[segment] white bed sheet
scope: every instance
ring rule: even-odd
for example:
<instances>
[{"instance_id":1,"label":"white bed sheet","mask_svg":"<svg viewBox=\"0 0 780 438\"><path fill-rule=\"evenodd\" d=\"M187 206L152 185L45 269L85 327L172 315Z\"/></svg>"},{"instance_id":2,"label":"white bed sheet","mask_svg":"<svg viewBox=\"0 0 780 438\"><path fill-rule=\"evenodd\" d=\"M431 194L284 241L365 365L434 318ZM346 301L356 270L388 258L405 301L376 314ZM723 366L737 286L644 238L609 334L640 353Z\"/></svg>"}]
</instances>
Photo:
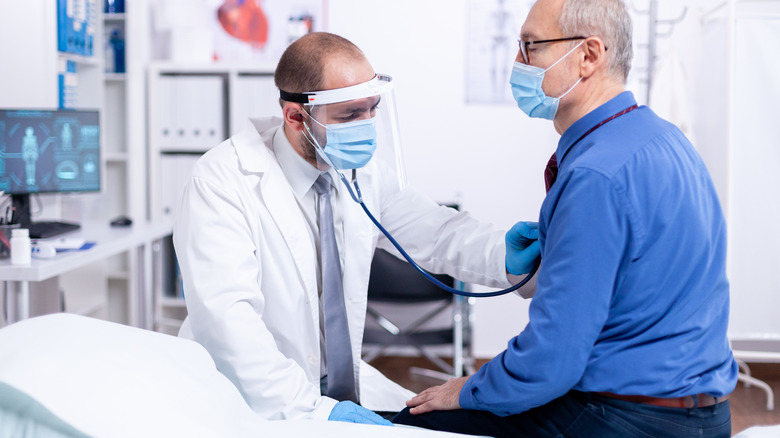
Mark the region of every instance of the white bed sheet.
<instances>
[{"instance_id":1,"label":"white bed sheet","mask_svg":"<svg viewBox=\"0 0 780 438\"><path fill-rule=\"evenodd\" d=\"M146 436L229 437L372 437L445 438L460 435L401 427L386 427L322 421L267 421L256 415L247 405L234 385L218 371L208 353L197 343L167 335L77 315L55 314L26 320L0 329L0 411L5 428L17 427L17 433L10 436L58 436L133 437Z\"/></svg>"},{"instance_id":2,"label":"white bed sheet","mask_svg":"<svg viewBox=\"0 0 780 438\"><path fill-rule=\"evenodd\" d=\"M734 438L776 438L780 437L780 425L774 425L772 426L757 426L751 427L742 431L734 436Z\"/></svg>"}]
</instances>

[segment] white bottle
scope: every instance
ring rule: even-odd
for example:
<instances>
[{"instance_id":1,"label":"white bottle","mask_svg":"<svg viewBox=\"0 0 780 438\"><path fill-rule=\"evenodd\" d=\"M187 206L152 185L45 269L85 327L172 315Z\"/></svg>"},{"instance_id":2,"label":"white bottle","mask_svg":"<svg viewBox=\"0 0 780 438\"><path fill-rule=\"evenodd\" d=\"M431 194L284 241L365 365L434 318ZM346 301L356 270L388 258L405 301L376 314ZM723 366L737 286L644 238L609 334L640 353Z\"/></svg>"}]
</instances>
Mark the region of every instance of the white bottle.
<instances>
[{"instance_id":1,"label":"white bottle","mask_svg":"<svg viewBox=\"0 0 780 438\"><path fill-rule=\"evenodd\" d=\"M29 265L31 262L31 242L28 229L18 228L12 230L12 236L10 241L11 247L11 261L12 265Z\"/></svg>"}]
</instances>

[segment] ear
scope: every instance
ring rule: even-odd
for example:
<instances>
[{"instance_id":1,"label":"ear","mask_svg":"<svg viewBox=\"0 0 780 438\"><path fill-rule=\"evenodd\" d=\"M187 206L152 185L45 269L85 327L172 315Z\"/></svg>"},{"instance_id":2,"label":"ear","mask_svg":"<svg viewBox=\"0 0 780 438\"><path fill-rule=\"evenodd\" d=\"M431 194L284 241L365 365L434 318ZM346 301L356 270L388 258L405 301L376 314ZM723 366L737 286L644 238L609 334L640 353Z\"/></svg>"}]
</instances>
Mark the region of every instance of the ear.
<instances>
[{"instance_id":1,"label":"ear","mask_svg":"<svg viewBox=\"0 0 780 438\"><path fill-rule=\"evenodd\" d=\"M302 131L304 128L303 122L304 120L304 111L301 104L290 102L285 102L282 108L283 117L287 125L292 129L296 131Z\"/></svg>"},{"instance_id":2,"label":"ear","mask_svg":"<svg viewBox=\"0 0 780 438\"><path fill-rule=\"evenodd\" d=\"M602 69L606 69L606 64L607 60L606 53L607 48L599 37L588 37L582 45L584 56L580 63L580 74L582 78L587 78L591 76L596 72Z\"/></svg>"}]
</instances>

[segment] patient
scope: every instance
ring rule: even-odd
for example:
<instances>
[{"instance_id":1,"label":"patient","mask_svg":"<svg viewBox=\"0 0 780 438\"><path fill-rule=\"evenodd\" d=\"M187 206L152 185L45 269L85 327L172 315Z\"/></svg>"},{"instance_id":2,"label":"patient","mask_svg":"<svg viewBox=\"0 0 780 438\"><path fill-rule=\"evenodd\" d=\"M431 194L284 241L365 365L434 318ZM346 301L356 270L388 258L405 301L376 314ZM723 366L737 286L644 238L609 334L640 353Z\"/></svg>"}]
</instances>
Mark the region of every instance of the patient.
<instances>
[{"instance_id":1,"label":"patient","mask_svg":"<svg viewBox=\"0 0 780 438\"><path fill-rule=\"evenodd\" d=\"M702 160L681 131L638 103L624 87L632 59L632 25L626 6L622 0L537 0L522 27L520 46L510 81L517 104L527 115L551 120L561 137L546 173L548 192L540 211L539 238L543 260L529 312L529 323L504 351L467 379L455 379L425 391L407 403L410 409L399 414L396 422L464 433L479 433L499 437L538 436L595 437L729 437L731 428L728 396L736 385L738 369L727 340L729 285L726 275L726 224L714 186Z\"/></svg>"}]
</instances>

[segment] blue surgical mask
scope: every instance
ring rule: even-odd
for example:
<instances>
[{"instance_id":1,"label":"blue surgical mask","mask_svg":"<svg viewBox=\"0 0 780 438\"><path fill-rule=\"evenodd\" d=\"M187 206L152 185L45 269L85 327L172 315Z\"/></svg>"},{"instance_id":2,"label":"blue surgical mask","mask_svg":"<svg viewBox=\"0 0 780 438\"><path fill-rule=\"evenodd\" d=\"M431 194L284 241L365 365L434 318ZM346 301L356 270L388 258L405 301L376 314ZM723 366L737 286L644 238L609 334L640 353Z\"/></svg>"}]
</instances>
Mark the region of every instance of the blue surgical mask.
<instances>
[{"instance_id":1,"label":"blue surgical mask","mask_svg":"<svg viewBox=\"0 0 780 438\"><path fill-rule=\"evenodd\" d=\"M376 119L372 118L337 124L322 124L312 117L311 119L326 129L326 143L324 149L316 148L324 153L334 166L339 170L360 168L366 165L371 159L377 147Z\"/></svg>"},{"instance_id":2,"label":"blue surgical mask","mask_svg":"<svg viewBox=\"0 0 780 438\"><path fill-rule=\"evenodd\" d=\"M530 117L554 120L559 106L560 99L564 97L576 87L582 79L581 77L568 91L558 97L550 97L545 94L542 88L542 85L545 73L556 65L570 54L582 44L582 41L549 67L544 69L518 62L514 63L512 72L510 78L510 83L513 95L520 109Z\"/></svg>"}]
</instances>

